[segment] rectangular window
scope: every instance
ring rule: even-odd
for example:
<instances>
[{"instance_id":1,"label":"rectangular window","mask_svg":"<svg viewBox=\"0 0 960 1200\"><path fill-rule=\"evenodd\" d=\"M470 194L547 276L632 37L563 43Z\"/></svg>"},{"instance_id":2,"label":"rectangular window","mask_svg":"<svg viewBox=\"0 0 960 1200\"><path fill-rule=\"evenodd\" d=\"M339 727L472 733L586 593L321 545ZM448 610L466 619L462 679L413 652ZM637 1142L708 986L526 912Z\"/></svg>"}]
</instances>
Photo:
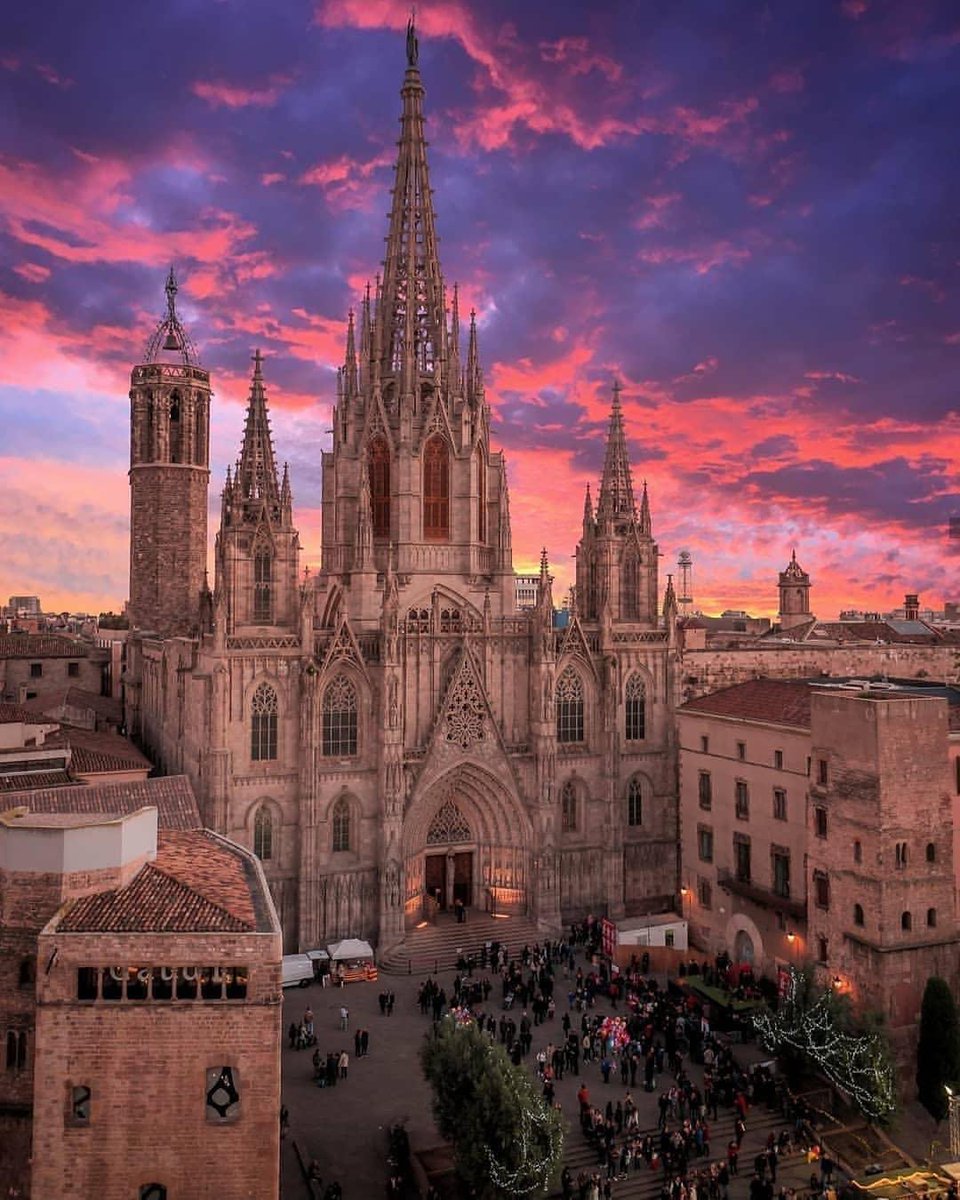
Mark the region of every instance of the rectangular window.
<instances>
[{"instance_id":1,"label":"rectangular window","mask_svg":"<svg viewBox=\"0 0 960 1200\"><path fill-rule=\"evenodd\" d=\"M35 679L37 678L41 678L43 674L43 668L42 663L31 663L30 668L30 677Z\"/></svg>"},{"instance_id":2,"label":"rectangular window","mask_svg":"<svg viewBox=\"0 0 960 1200\"><path fill-rule=\"evenodd\" d=\"M702 753L709 753L709 737L706 735L701 735L700 740L700 747Z\"/></svg>"},{"instance_id":3,"label":"rectangular window","mask_svg":"<svg viewBox=\"0 0 960 1200\"><path fill-rule=\"evenodd\" d=\"M827 938L822 936L817 938L818 954L818 961L822 964L826 964L828 961L828 943Z\"/></svg>"},{"instance_id":4,"label":"rectangular window","mask_svg":"<svg viewBox=\"0 0 960 1200\"><path fill-rule=\"evenodd\" d=\"M746 744L743 742L737 742L737 758L742 761L746 759Z\"/></svg>"},{"instance_id":5,"label":"rectangular window","mask_svg":"<svg viewBox=\"0 0 960 1200\"><path fill-rule=\"evenodd\" d=\"M735 784L735 814L738 819L749 819L749 791L747 782L743 780L737 780Z\"/></svg>"},{"instance_id":6,"label":"rectangular window","mask_svg":"<svg viewBox=\"0 0 960 1200\"><path fill-rule=\"evenodd\" d=\"M96 1000L98 996L99 968L94 967L80 967L77 973L77 1000Z\"/></svg>"},{"instance_id":7,"label":"rectangular window","mask_svg":"<svg viewBox=\"0 0 960 1200\"><path fill-rule=\"evenodd\" d=\"M772 882L774 894L787 900L790 896L790 856L788 850L778 847L773 847L771 853Z\"/></svg>"},{"instance_id":8,"label":"rectangular window","mask_svg":"<svg viewBox=\"0 0 960 1200\"><path fill-rule=\"evenodd\" d=\"M698 878L698 900L701 907L708 910L712 908L712 889L710 881L702 877Z\"/></svg>"},{"instance_id":9,"label":"rectangular window","mask_svg":"<svg viewBox=\"0 0 960 1200\"><path fill-rule=\"evenodd\" d=\"M817 766L817 782L819 786L827 786L828 782L828 764L826 759L818 759Z\"/></svg>"},{"instance_id":10,"label":"rectangular window","mask_svg":"<svg viewBox=\"0 0 960 1200\"><path fill-rule=\"evenodd\" d=\"M783 754L782 750L778 749L774 753L774 768L778 770L783 770Z\"/></svg>"},{"instance_id":11,"label":"rectangular window","mask_svg":"<svg viewBox=\"0 0 960 1200\"><path fill-rule=\"evenodd\" d=\"M67 1115L67 1124L73 1126L86 1126L90 1124L90 1113L92 1092L90 1087L86 1085L74 1085L69 1088L69 1105Z\"/></svg>"},{"instance_id":12,"label":"rectangular window","mask_svg":"<svg viewBox=\"0 0 960 1200\"><path fill-rule=\"evenodd\" d=\"M814 806L814 828L816 837L827 838L827 811L825 807L821 806Z\"/></svg>"},{"instance_id":13,"label":"rectangular window","mask_svg":"<svg viewBox=\"0 0 960 1200\"><path fill-rule=\"evenodd\" d=\"M830 894L829 877L824 871L814 871L813 875L814 893L815 903L817 907L824 909L829 909L830 905Z\"/></svg>"},{"instance_id":14,"label":"rectangular window","mask_svg":"<svg viewBox=\"0 0 960 1200\"><path fill-rule=\"evenodd\" d=\"M787 818L787 795L785 789L775 788L773 792L773 815L775 819L785 821Z\"/></svg>"},{"instance_id":15,"label":"rectangular window","mask_svg":"<svg viewBox=\"0 0 960 1200\"><path fill-rule=\"evenodd\" d=\"M713 831L711 826L700 825L698 828L698 853L700 861L707 862L713 862Z\"/></svg>"},{"instance_id":16,"label":"rectangular window","mask_svg":"<svg viewBox=\"0 0 960 1200\"><path fill-rule=\"evenodd\" d=\"M751 883L751 847L749 837L739 834L734 834L734 858L736 879L742 883Z\"/></svg>"},{"instance_id":17,"label":"rectangular window","mask_svg":"<svg viewBox=\"0 0 960 1200\"><path fill-rule=\"evenodd\" d=\"M702 809L709 810L712 805L712 786L711 773L703 771L699 773L698 786L698 793L699 805Z\"/></svg>"},{"instance_id":18,"label":"rectangular window","mask_svg":"<svg viewBox=\"0 0 960 1200\"><path fill-rule=\"evenodd\" d=\"M79 677L80 671L80 666L78 662L69 662L67 665L67 670L68 676L74 678Z\"/></svg>"}]
</instances>

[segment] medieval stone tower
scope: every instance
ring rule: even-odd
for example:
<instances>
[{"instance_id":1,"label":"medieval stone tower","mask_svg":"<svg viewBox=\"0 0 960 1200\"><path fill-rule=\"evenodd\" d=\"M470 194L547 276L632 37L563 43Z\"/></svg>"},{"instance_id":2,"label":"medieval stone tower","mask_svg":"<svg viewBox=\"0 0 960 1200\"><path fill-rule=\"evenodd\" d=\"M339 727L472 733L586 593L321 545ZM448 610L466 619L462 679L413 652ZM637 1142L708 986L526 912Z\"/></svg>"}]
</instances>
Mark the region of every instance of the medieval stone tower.
<instances>
[{"instance_id":1,"label":"medieval stone tower","mask_svg":"<svg viewBox=\"0 0 960 1200\"><path fill-rule=\"evenodd\" d=\"M566 630L555 629L551 575L543 554L535 611L516 610L506 462L492 446L476 319L461 330L458 292L444 285L429 177L417 42L409 29L396 174L382 272L347 321L344 363L339 372L330 449L322 457L322 559L319 573L297 580L298 545L289 479L277 473L260 355L256 356L241 454L223 489L214 594L195 637L131 637L126 679L127 723L164 770L189 774L208 825L253 848L264 864L290 948L319 946L339 936L364 935L386 950L422 921L457 903L527 916L549 930L589 913L619 916L669 908L677 887L677 811L671 709L677 648L672 590L658 613L657 556L646 489L635 505L619 390L615 389L596 515L588 502L578 560L578 603ZM138 623L171 634L195 625L195 593L186 590L163 607L164 626L138 590ZM134 524L132 575L157 530Z\"/></svg>"},{"instance_id":2,"label":"medieval stone tower","mask_svg":"<svg viewBox=\"0 0 960 1200\"><path fill-rule=\"evenodd\" d=\"M167 310L147 346L142 363L133 368L131 379L131 446L130 450L131 532L129 613L131 628L151 631L162 636L195 634L199 627L206 568L210 382L208 372L200 368L195 351L175 309L177 285L172 268L166 284Z\"/></svg>"},{"instance_id":3,"label":"medieval stone tower","mask_svg":"<svg viewBox=\"0 0 960 1200\"><path fill-rule=\"evenodd\" d=\"M786 631L808 623L813 619L810 609L810 576L798 564L795 549L784 571L780 572L778 585L779 595L779 622L782 630Z\"/></svg>"}]
</instances>

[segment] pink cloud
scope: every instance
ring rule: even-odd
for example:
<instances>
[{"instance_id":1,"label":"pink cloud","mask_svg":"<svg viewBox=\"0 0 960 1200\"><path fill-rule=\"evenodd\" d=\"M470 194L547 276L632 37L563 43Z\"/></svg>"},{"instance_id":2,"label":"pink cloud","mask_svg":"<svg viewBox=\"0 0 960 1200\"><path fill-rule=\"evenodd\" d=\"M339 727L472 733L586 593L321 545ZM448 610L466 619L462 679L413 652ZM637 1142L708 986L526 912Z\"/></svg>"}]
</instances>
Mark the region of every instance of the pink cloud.
<instances>
[{"instance_id":1,"label":"pink cloud","mask_svg":"<svg viewBox=\"0 0 960 1200\"><path fill-rule=\"evenodd\" d=\"M220 81L204 80L195 81L190 87L191 92L213 108L225 107L231 109L237 109L247 107L271 107L276 104L280 96L292 80L287 76L274 76L264 86L252 87Z\"/></svg>"},{"instance_id":2,"label":"pink cloud","mask_svg":"<svg viewBox=\"0 0 960 1200\"><path fill-rule=\"evenodd\" d=\"M27 281L33 283L39 283L43 282L50 277L51 273L50 269L42 265L30 262L26 262L18 265L13 268L14 272Z\"/></svg>"},{"instance_id":3,"label":"pink cloud","mask_svg":"<svg viewBox=\"0 0 960 1200\"><path fill-rule=\"evenodd\" d=\"M64 89L68 89L72 87L74 83L73 79L60 75L50 64L44 63L39 63L34 66L35 72L48 83L54 86Z\"/></svg>"},{"instance_id":4,"label":"pink cloud","mask_svg":"<svg viewBox=\"0 0 960 1200\"><path fill-rule=\"evenodd\" d=\"M553 42L540 42L541 56L546 62L564 64L572 75L585 75L596 69L611 82L617 82L621 79L623 72L622 64L607 56L590 51L590 43L586 37L566 37Z\"/></svg>"},{"instance_id":5,"label":"pink cloud","mask_svg":"<svg viewBox=\"0 0 960 1200\"><path fill-rule=\"evenodd\" d=\"M281 182L285 181L287 177L283 173L275 172L269 172L261 175L260 180L263 186L269 187Z\"/></svg>"},{"instance_id":6,"label":"pink cloud","mask_svg":"<svg viewBox=\"0 0 960 1200\"><path fill-rule=\"evenodd\" d=\"M330 206L337 210L364 210L381 203L379 193L368 185L367 181L375 172L392 164L395 157L395 151L386 149L367 160L355 160L345 154L333 160L317 164L303 173L298 181L302 184L318 186L323 191L324 197Z\"/></svg>"},{"instance_id":7,"label":"pink cloud","mask_svg":"<svg viewBox=\"0 0 960 1200\"><path fill-rule=\"evenodd\" d=\"M774 92L785 94L795 93L803 91L805 87L805 78L803 73L799 68L784 68L772 75L769 81L769 85Z\"/></svg>"}]
</instances>

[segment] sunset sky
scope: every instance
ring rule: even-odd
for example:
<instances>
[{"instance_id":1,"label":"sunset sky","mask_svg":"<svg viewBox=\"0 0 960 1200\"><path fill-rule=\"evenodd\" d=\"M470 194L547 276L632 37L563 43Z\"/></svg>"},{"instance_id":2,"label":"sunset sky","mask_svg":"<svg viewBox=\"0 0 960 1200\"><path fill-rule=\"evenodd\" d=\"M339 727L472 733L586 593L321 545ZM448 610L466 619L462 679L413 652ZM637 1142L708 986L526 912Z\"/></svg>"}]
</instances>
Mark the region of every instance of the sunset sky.
<instances>
[{"instance_id":1,"label":"sunset sky","mask_svg":"<svg viewBox=\"0 0 960 1200\"><path fill-rule=\"evenodd\" d=\"M793 547L814 581L812 608L825 618L848 606L888 609L916 590L926 605L960 598L960 540L948 541L947 519L960 513L960 8L951 0L481 0L426 0L416 13L444 275L477 310L494 436L509 460L515 567L532 569L545 542L560 588L569 583L586 483L599 479L612 378L620 377L636 482L647 478L664 575L685 547L694 553L694 599L705 609L775 610L777 577ZM39 593L47 609L117 609L127 596L129 375L163 310L166 269L177 266L182 314L214 383L210 534L214 533L224 470L239 449L252 348L262 347L277 455L289 461L306 565L318 562L320 473L348 310L379 266L389 205L409 6L391 0L98 0L86 5L21 5L5 20L0 65L0 595Z\"/></svg>"}]
</instances>

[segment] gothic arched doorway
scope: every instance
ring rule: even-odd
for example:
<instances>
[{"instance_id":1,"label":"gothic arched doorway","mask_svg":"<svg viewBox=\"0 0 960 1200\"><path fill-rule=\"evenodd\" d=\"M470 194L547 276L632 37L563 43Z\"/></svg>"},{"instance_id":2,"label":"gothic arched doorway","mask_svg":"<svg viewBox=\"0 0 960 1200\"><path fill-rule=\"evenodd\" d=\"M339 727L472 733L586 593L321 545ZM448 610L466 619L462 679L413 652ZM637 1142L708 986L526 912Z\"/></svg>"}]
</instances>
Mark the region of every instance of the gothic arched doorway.
<instances>
[{"instance_id":1,"label":"gothic arched doorway","mask_svg":"<svg viewBox=\"0 0 960 1200\"><path fill-rule=\"evenodd\" d=\"M458 904L525 913L530 903L530 864L531 826L523 806L503 782L479 766L468 762L445 774L414 797L405 817L402 838L405 886L405 909L408 925L415 924L432 902L444 910Z\"/></svg>"}]
</instances>

